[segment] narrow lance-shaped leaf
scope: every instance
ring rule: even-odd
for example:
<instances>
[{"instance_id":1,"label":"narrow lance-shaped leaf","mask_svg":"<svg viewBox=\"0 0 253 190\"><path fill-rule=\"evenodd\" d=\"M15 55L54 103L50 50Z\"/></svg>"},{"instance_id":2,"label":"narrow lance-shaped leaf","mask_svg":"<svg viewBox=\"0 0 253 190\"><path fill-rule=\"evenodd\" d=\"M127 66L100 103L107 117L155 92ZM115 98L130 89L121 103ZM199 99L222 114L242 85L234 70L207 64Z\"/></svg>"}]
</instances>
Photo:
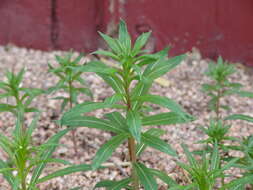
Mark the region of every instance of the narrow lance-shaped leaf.
<instances>
[{"instance_id":1,"label":"narrow lance-shaped leaf","mask_svg":"<svg viewBox=\"0 0 253 190\"><path fill-rule=\"evenodd\" d=\"M112 122L113 125L119 127L124 130L128 131L128 126L126 124L126 119L118 112L113 112L105 114L105 117Z\"/></svg>"},{"instance_id":2,"label":"narrow lance-shaped leaf","mask_svg":"<svg viewBox=\"0 0 253 190\"><path fill-rule=\"evenodd\" d=\"M145 95L138 98L136 99L144 102L148 102L159 105L168 109L169 109L179 115L185 120L193 120L193 117L191 116L183 110L181 106L171 99L169 98L156 95Z\"/></svg>"},{"instance_id":3,"label":"narrow lance-shaped leaf","mask_svg":"<svg viewBox=\"0 0 253 190\"><path fill-rule=\"evenodd\" d=\"M143 185L145 190L157 190L158 188L158 186L154 178L153 174L144 164L140 163L134 163L133 166L140 180L142 185Z\"/></svg>"},{"instance_id":4,"label":"narrow lance-shaped leaf","mask_svg":"<svg viewBox=\"0 0 253 190\"><path fill-rule=\"evenodd\" d=\"M15 178L12 173L11 171L3 171L5 172L0 172L2 173L4 178L8 181L9 184L13 187L15 183ZM7 163L0 159L0 170L3 169L7 168L9 167Z\"/></svg>"},{"instance_id":5,"label":"narrow lance-shaped leaf","mask_svg":"<svg viewBox=\"0 0 253 190\"><path fill-rule=\"evenodd\" d=\"M91 170L91 165L83 164L79 164L81 165L76 165L72 166L59 170L56 171L44 177L40 178L37 182L38 183L42 183L44 182L52 179L58 177L70 174L77 172L79 172Z\"/></svg>"},{"instance_id":6,"label":"narrow lance-shaped leaf","mask_svg":"<svg viewBox=\"0 0 253 190\"><path fill-rule=\"evenodd\" d=\"M96 185L94 188L94 189L104 187L108 190L121 190L122 188L126 188L131 181L131 178L127 178L123 179L119 181L115 181L105 180L98 183Z\"/></svg>"},{"instance_id":7,"label":"narrow lance-shaped leaf","mask_svg":"<svg viewBox=\"0 0 253 190\"><path fill-rule=\"evenodd\" d=\"M232 115L231 115L225 118L227 120L242 120L247 121L253 123L253 117L241 114L234 114Z\"/></svg>"},{"instance_id":8,"label":"narrow lance-shaped leaf","mask_svg":"<svg viewBox=\"0 0 253 190\"><path fill-rule=\"evenodd\" d=\"M46 163L41 163L34 169L32 177L30 183L31 186L33 186L37 183L37 179L38 181L40 174L41 176L42 171L46 165ZM59 140L68 132L72 129L70 128L63 130L59 132L50 138L47 142L47 144L58 144ZM41 160L45 160L51 157L52 154L56 148L56 146L51 146L50 148L43 150L43 152L41 154Z\"/></svg>"},{"instance_id":9,"label":"narrow lance-shaped leaf","mask_svg":"<svg viewBox=\"0 0 253 190\"><path fill-rule=\"evenodd\" d=\"M165 131L161 129L156 128L152 128L148 130L144 133L147 134L148 134L159 137L160 136L165 134ZM136 149L136 155L139 156L145 149L147 145L142 142L140 143L138 143Z\"/></svg>"},{"instance_id":10,"label":"narrow lance-shaped leaf","mask_svg":"<svg viewBox=\"0 0 253 190\"><path fill-rule=\"evenodd\" d=\"M132 51L133 55L134 56L138 54L141 49L147 42L151 34L151 32L148 32L141 34L137 39L135 43Z\"/></svg>"},{"instance_id":11,"label":"narrow lance-shaped leaf","mask_svg":"<svg viewBox=\"0 0 253 190\"><path fill-rule=\"evenodd\" d=\"M63 120L62 123L64 125L71 127L81 127L96 128L102 130L108 131L116 133L120 133L125 131L124 130L118 126L111 124L109 121L105 120L90 116L74 116L76 117L71 117L71 118L67 120Z\"/></svg>"},{"instance_id":12,"label":"narrow lance-shaped leaf","mask_svg":"<svg viewBox=\"0 0 253 190\"><path fill-rule=\"evenodd\" d=\"M141 139L143 143L147 145L160 151L173 156L177 156L176 151L171 148L171 146L164 141L162 140L158 137L145 133L143 133Z\"/></svg>"},{"instance_id":13,"label":"narrow lance-shaped leaf","mask_svg":"<svg viewBox=\"0 0 253 190\"><path fill-rule=\"evenodd\" d=\"M137 141L138 142L140 142L141 138L141 119L139 113L135 111L129 110L127 113L126 120L127 118L127 124L129 128L129 130L132 135Z\"/></svg>"},{"instance_id":14,"label":"narrow lance-shaped leaf","mask_svg":"<svg viewBox=\"0 0 253 190\"><path fill-rule=\"evenodd\" d=\"M153 80L160 77L171 70L175 67L180 64L185 57L184 55L179 55L181 56L172 57L174 58L168 59L162 58L160 59L156 62L152 64L148 65L148 66L145 70L143 74L146 78L153 79Z\"/></svg>"},{"instance_id":15,"label":"narrow lance-shaped leaf","mask_svg":"<svg viewBox=\"0 0 253 190\"><path fill-rule=\"evenodd\" d=\"M109 158L115 149L129 137L130 136L126 133L122 133L118 135L111 138L111 139L101 146L101 147L97 152L92 162L92 167L93 169L97 169L101 164Z\"/></svg>"},{"instance_id":16,"label":"narrow lance-shaped leaf","mask_svg":"<svg viewBox=\"0 0 253 190\"><path fill-rule=\"evenodd\" d=\"M168 112L166 113L162 113L154 115L146 116L142 118L142 124L143 126L158 125L170 125L174 124L185 123L191 120L191 118L188 120L183 119L180 115L173 112Z\"/></svg>"},{"instance_id":17,"label":"narrow lance-shaped leaf","mask_svg":"<svg viewBox=\"0 0 253 190\"><path fill-rule=\"evenodd\" d=\"M170 187L177 185L176 181L175 181L164 172L154 169L149 169L150 171L153 175L153 176L157 177L165 183Z\"/></svg>"}]
</instances>

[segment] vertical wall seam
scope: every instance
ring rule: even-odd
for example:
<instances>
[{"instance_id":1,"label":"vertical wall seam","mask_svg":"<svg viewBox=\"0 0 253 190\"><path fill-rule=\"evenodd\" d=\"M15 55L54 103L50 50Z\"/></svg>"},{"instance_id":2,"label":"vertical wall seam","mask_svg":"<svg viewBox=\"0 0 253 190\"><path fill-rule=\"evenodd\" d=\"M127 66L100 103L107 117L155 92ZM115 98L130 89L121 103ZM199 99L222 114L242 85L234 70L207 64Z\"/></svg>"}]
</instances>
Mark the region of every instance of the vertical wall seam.
<instances>
[{"instance_id":1,"label":"vertical wall seam","mask_svg":"<svg viewBox=\"0 0 253 190\"><path fill-rule=\"evenodd\" d=\"M57 0L51 0L51 21L50 34L50 38L53 50L54 49L55 49L59 48L58 44L59 30L59 25L57 13Z\"/></svg>"}]
</instances>

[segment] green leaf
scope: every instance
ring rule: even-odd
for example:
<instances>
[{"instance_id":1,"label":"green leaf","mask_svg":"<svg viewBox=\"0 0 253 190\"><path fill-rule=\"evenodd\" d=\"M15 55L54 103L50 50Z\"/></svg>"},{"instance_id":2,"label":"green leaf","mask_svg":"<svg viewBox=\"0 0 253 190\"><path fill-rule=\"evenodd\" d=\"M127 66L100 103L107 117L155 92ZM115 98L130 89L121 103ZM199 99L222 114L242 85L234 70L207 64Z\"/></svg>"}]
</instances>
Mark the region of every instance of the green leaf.
<instances>
[{"instance_id":1,"label":"green leaf","mask_svg":"<svg viewBox=\"0 0 253 190\"><path fill-rule=\"evenodd\" d=\"M223 186L220 190L228 190L226 189L233 190L237 190L246 185L247 184L251 184L253 180L253 175L248 175L250 176L245 176L238 179L234 180Z\"/></svg>"},{"instance_id":2,"label":"green leaf","mask_svg":"<svg viewBox=\"0 0 253 190\"><path fill-rule=\"evenodd\" d=\"M112 50L113 52L117 54L120 53L121 50L118 45L115 39L111 38L111 37L100 32L99 31L100 36L105 40L108 45Z\"/></svg>"},{"instance_id":3,"label":"green leaf","mask_svg":"<svg viewBox=\"0 0 253 190\"><path fill-rule=\"evenodd\" d=\"M193 157L191 152L190 152L185 144L183 144L181 145L183 149L185 154L186 154L187 158L188 162L189 160L190 165L194 167L195 168L197 168L197 164L198 165L194 157Z\"/></svg>"},{"instance_id":4,"label":"green leaf","mask_svg":"<svg viewBox=\"0 0 253 190\"><path fill-rule=\"evenodd\" d=\"M93 170L97 169L100 165L110 157L115 149L129 137L130 136L126 133L122 133L118 135L111 138L111 139L101 146L101 147L97 152L92 162L92 166Z\"/></svg>"},{"instance_id":5,"label":"green leaf","mask_svg":"<svg viewBox=\"0 0 253 190\"><path fill-rule=\"evenodd\" d=\"M132 135L137 141L138 142L140 142L141 138L141 119L139 113L136 111L129 110L128 112L127 110L126 121L127 119L127 124L129 128L129 130Z\"/></svg>"},{"instance_id":6,"label":"green leaf","mask_svg":"<svg viewBox=\"0 0 253 190\"><path fill-rule=\"evenodd\" d=\"M104 101L104 103L109 104L113 104L117 103L123 99L121 98L123 98L121 94L115 93L115 94L111 96L106 98Z\"/></svg>"},{"instance_id":7,"label":"green leaf","mask_svg":"<svg viewBox=\"0 0 253 190\"><path fill-rule=\"evenodd\" d=\"M138 163L134 163L133 166L140 180L142 185L143 185L145 190L157 190L158 188L158 186L154 178L153 174L144 164Z\"/></svg>"},{"instance_id":8,"label":"green leaf","mask_svg":"<svg viewBox=\"0 0 253 190\"><path fill-rule=\"evenodd\" d=\"M169 125L183 123L189 122L192 118L190 118L186 120L184 119L179 115L173 112L168 112L166 113L162 113L154 115L146 116L142 118L142 124L143 126L158 125Z\"/></svg>"},{"instance_id":9,"label":"green leaf","mask_svg":"<svg viewBox=\"0 0 253 190\"><path fill-rule=\"evenodd\" d=\"M2 173L4 178L8 181L9 184L13 187L15 183L15 178L12 173L11 171L3 171L5 172L0 172ZM8 164L4 162L4 161L0 159L0 170L2 169L9 168Z\"/></svg>"},{"instance_id":10,"label":"green leaf","mask_svg":"<svg viewBox=\"0 0 253 190\"><path fill-rule=\"evenodd\" d=\"M148 130L145 132L145 134L149 134L154 136L158 136L157 137L165 134L165 131L161 129L156 128L152 128ZM139 156L145 149L147 145L146 145L142 142L140 143L138 143L136 149L136 155Z\"/></svg>"},{"instance_id":11,"label":"green leaf","mask_svg":"<svg viewBox=\"0 0 253 190\"><path fill-rule=\"evenodd\" d=\"M247 121L253 123L253 117L241 114L234 114L232 115L231 115L225 118L225 120L242 120Z\"/></svg>"},{"instance_id":12,"label":"green leaf","mask_svg":"<svg viewBox=\"0 0 253 190\"><path fill-rule=\"evenodd\" d=\"M112 124L108 121L94 117L90 116L74 116L67 120L62 120L61 124L64 125L72 127L81 127L96 128L102 130L108 131L116 133L120 133L125 132L124 130L119 127Z\"/></svg>"},{"instance_id":13,"label":"green leaf","mask_svg":"<svg viewBox=\"0 0 253 190\"><path fill-rule=\"evenodd\" d=\"M165 173L161 171L154 169L149 169L150 171L153 175L154 176L159 178L160 179L170 187L177 185L176 181L175 181Z\"/></svg>"},{"instance_id":14,"label":"green leaf","mask_svg":"<svg viewBox=\"0 0 253 190\"><path fill-rule=\"evenodd\" d=\"M13 114L14 110L12 110L16 108L17 107L8 104L0 104L0 112L12 112Z\"/></svg>"},{"instance_id":15,"label":"green leaf","mask_svg":"<svg viewBox=\"0 0 253 190\"><path fill-rule=\"evenodd\" d=\"M90 112L98 109L109 108L113 107L112 105L103 103L104 102L84 102L86 103L79 104L74 107L68 111L64 113L61 119L62 124L66 122L70 119L74 117L79 116L82 114Z\"/></svg>"},{"instance_id":16,"label":"green leaf","mask_svg":"<svg viewBox=\"0 0 253 190\"><path fill-rule=\"evenodd\" d=\"M119 27L119 40L122 45L123 43L123 46L125 50L125 52L124 53L128 55L130 54L131 48L131 38L128 32L126 24L123 20L120 20Z\"/></svg>"},{"instance_id":17,"label":"green leaf","mask_svg":"<svg viewBox=\"0 0 253 190\"><path fill-rule=\"evenodd\" d=\"M136 56L144 46L147 42L151 34L151 32L147 32L142 34L141 34L137 39L134 45L132 52L133 56Z\"/></svg>"},{"instance_id":18,"label":"green leaf","mask_svg":"<svg viewBox=\"0 0 253 190\"><path fill-rule=\"evenodd\" d=\"M239 91L236 93L242 97L244 97L253 98L253 92L243 91Z\"/></svg>"},{"instance_id":19,"label":"green leaf","mask_svg":"<svg viewBox=\"0 0 253 190\"><path fill-rule=\"evenodd\" d=\"M124 179L123 179L119 181L115 181L105 180L98 183L96 185L94 188L94 189L104 187L108 190L120 190L125 187L129 185L128 184L131 182L131 178L126 178Z\"/></svg>"},{"instance_id":20,"label":"green leaf","mask_svg":"<svg viewBox=\"0 0 253 190\"><path fill-rule=\"evenodd\" d=\"M30 184L31 187L35 186L36 183L37 185L37 180L38 180L42 172L46 165L46 163L41 163L34 169L33 174L31 179ZM50 137L46 144L58 144L59 140L68 132L72 129L71 128L67 128L67 129L60 131L56 134L54 136ZM56 148L56 146L50 146L49 148L45 149L41 152L41 160L45 160L49 159L55 150Z\"/></svg>"},{"instance_id":21,"label":"green leaf","mask_svg":"<svg viewBox=\"0 0 253 190\"><path fill-rule=\"evenodd\" d=\"M153 83L149 82L139 81L137 85L134 88L131 93L131 97L132 99L137 98L146 94L147 94L152 84ZM138 109L142 104L143 103L139 101L135 101L133 102L132 103L132 109L134 110L138 110Z\"/></svg>"},{"instance_id":22,"label":"green leaf","mask_svg":"<svg viewBox=\"0 0 253 190\"><path fill-rule=\"evenodd\" d=\"M119 57L113 53L109 51L99 50L94 52L91 54L96 54L105 56L110 57L113 59L118 61L119 59Z\"/></svg>"},{"instance_id":23,"label":"green leaf","mask_svg":"<svg viewBox=\"0 0 253 190\"><path fill-rule=\"evenodd\" d=\"M166 59L162 57L162 58L158 60L154 63L153 64L149 64L145 70L144 71L143 76L150 79L155 80L155 79L160 77L168 72L181 63L182 61L185 57L185 55L179 55L181 56L177 56L170 59Z\"/></svg>"},{"instance_id":24,"label":"green leaf","mask_svg":"<svg viewBox=\"0 0 253 190\"><path fill-rule=\"evenodd\" d=\"M211 164L210 168L211 170L215 170L219 169L220 165L220 158L219 153L218 146L219 145L215 144L213 150L211 160Z\"/></svg>"},{"instance_id":25,"label":"green leaf","mask_svg":"<svg viewBox=\"0 0 253 190\"><path fill-rule=\"evenodd\" d=\"M100 61L90 61L90 62L82 66L78 67L78 71L83 72L94 72L98 74L98 73L101 74L107 74L109 75L114 73L117 72L117 69L112 67L107 66L107 65Z\"/></svg>"},{"instance_id":26,"label":"green leaf","mask_svg":"<svg viewBox=\"0 0 253 190\"><path fill-rule=\"evenodd\" d=\"M79 164L81 165L76 165L68 167L63 169L57 170L57 171L50 174L44 177L40 178L37 182L38 185L38 183L42 183L44 182L52 179L58 177L70 174L77 172L81 172L91 170L91 165L83 164Z\"/></svg>"},{"instance_id":27,"label":"green leaf","mask_svg":"<svg viewBox=\"0 0 253 190\"><path fill-rule=\"evenodd\" d=\"M171 99L166 97L162 97L157 95L143 95L145 96L140 96L137 100L143 101L144 102L148 102L159 105L168 109L169 109L177 114L183 118L181 119L188 120L189 122L189 118L191 118L190 121L193 120L192 116L190 116L183 110L181 106Z\"/></svg>"},{"instance_id":28,"label":"green leaf","mask_svg":"<svg viewBox=\"0 0 253 190\"><path fill-rule=\"evenodd\" d=\"M147 133L143 133L141 137L141 141L145 144L162 152L163 152L172 156L177 156L177 155L176 151L171 148L171 146L164 141L157 137L149 134Z\"/></svg>"},{"instance_id":29,"label":"green leaf","mask_svg":"<svg viewBox=\"0 0 253 190\"><path fill-rule=\"evenodd\" d=\"M122 129L126 131L128 131L128 127L126 123L126 119L118 112L113 112L105 114L105 117L112 122L110 123L112 124L116 127L120 127Z\"/></svg>"},{"instance_id":30,"label":"green leaf","mask_svg":"<svg viewBox=\"0 0 253 190\"><path fill-rule=\"evenodd\" d=\"M115 92L120 94L124 94L125 92L123 86L124 86L122 80L118 77L115 75L97 74L115 91Z\"/></svg>"}]
</instances>

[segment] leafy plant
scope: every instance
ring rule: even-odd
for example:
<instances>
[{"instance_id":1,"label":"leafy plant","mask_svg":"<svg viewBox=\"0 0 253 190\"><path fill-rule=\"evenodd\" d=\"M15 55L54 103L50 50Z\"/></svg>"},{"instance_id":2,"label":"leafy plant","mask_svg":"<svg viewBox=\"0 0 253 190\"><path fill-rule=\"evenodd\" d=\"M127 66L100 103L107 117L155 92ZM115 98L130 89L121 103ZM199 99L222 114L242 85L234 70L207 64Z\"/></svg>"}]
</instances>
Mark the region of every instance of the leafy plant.
<instances>
[{"instance_id":1,"label":"leafy plant","mask_svg":"<svg viewBox=\"0 0 253 190\"><path fill-rule=\"evenodd\" d=\"M58 143L62 136L72 129L71 128L63 130L53 136L45 143L39 146L33 145L32 135L37 126L37 122L39 117L39 111L35 108L30 107L32 100L37 96L43 92L43 90L35 88L26 88L22 87L22 81L25 70L23 69L16 75L8 70L6 74L7 82L0 82L0 86L3 92L0 96L2 98L13 98L16 104L13 105L9 104L1 104L1 112L12 112L16 117L16 124L11 137L8 137L0 133L0 148L8 155L8 160L0 159L0 172L14 190L37 190L36 185L40 183L51 179L55 177L61 176L79 171L83 171L91 169L91 166L83 164L74 166L69 162L59 159L52 158L53 153L59 144ZM41 176L43 170L49 162L57 162L70 166L52 173L46 176L42 177ZM24 114L27 112L36 112L36 116L28 127L25 126ZM31 179L27 179L29 175L31 175Z\"/></svg>"},{"instance_id":2,"label":"leafy plant","mask_svg":"<svg viewBox=\"0 0 253 190\"><path fill-rule=\"evenodd\" d=\"M233 146L232 149L241 151L244 155L242 158L240 158L236 166L240 168L245 170L247 172L243 175L246 176L253 177L253 136L251 135L247 137L245 137L243 138L239 146ZM242 114L234 114L224 118L227 120L241 120L253 123L253 117L251 116L246 115ZM237 94L242 97L253 98L253 94L252 92L244 91L238 91ZM253 188L253 184L252 181L249 183L251 184L251 188Z\"/></svg>"},{"instance_id":3,"label":"leafy plant","mask_svg":"<svg viewBox=\"0 0 253 190\"><path fill-rule=\"evenodd\" d=\"M138 37L133 46L124 21L121 21L119 25L119 36L117 40L102 33L99 33L109 46L111 51L100 50L93 53L106 56L118 62L118 67L109 66L99 61L92 61L81 67L84 71L94 72L99 76L114 90L114 94L103 102L86 102L78 105L65 113L61 119L61 124L74 127L82 126L99 129L115 133L115 135L98 150L92 162L93 169L97 169L100 165L110 157L117 147L126 141L128 142L129 156L132 167L131 176L121 181L104 181L99 183L96 187L105 187L108 189L114 189L129 188L135 190L140 189L140 182L146 190L159 189L155 178L168 179L164 173L148 168L138 159L140 154L147 145L172 156L177 156L176 151L171 148L165 141L159 138L160 130L153 129L145 130L144 126L165 125L170 125L178 123L184 123L193 120L193 117L186 113L176 102L169 98L151 94L150 95L149 90L154 80L176 67L184 59L184 55L168 58L167 55L168 48L154 54L147 54L142 49L145 45L151 33L150 32L144 33ZM172 111L169 112L143 116L140 112L146 103L156 104ZM98 109L111 108L119 110L105 114L103 118L99 118L83 115L84 114Z\"/></svg>"},{"instance_id":4,"label":"leafy plant","mask_svg":"<svg viewBox=\"0 0 253 190\"><path fill-rule=\"evenodd\" d=\"M17 118L19 113L19 118L23 121L24 119L24 114L28 112L38 112L37 108L30 107L30 105L34 99L36 97L44 92L43 90L36 88L26 88L22 86L22 81L25 73L25 69L22 69L21 71L16 74L13 72L7 71L5 75L6 79L6 81L0 81L0 91L1 89L0 99L8 99L6 100L11 101L15 102L12 104L4 103L0 103L0 112L9 112L13 113Z\"/></svg>"},{"instance_id":5,"label":"leafy plant","mask_svg":"<svg viewBox=\"0 0 253 190\"><path fill-rule=\"evenodd\" d=\"M61 159L56 159L51 156L59 144L58 143L62 136L72 129L70 128L66 129L59 132L50 138L49 138L47 142L39 146L33 145L32 133L35 129L37 125L38 117L39 119L38 114L24 132L20 121L19 117L16 122L15 130L10 138L0 133L0 146L3 151L8 155L8 160L4 160L0 159L0 172L10 185L13 190L38 190L37 184L47 181L53 178L65 175L76 172L83 171L92 169L90 165L83 164L77 165L73 165L69 162ZM42 172L46 165L52 162L59 163L70 166L63 168L43 177L41 177ZM31 176L31 179L28 179L28 176Z\"/></svg>"},{"instance_id":6,"label":"leafy plant","mask_svg":"<svg viewBox=\"0 0 253 190\"><path fill-rule=\"evenodd\" d=\"M60 96L53 98L55 99L62 100L61 108L62 112L68 104L70 110L74 105L78 104L78 100L77 99L78 95L83 94L84 94L92 98L92 93L88 87L85 81L82 77L83 71L79 70L80 62L83 56L82 54L77 57L73 60L73 54L74 53L70 52L68 54L62 57L56 55L56 59L59 65L58 67L54 67L50 64L48 64L49 70L49 71L59 78L59 80L56 85L48 89L49 94L50 93L62 90L68 94L68 97ZM77 144L75 136L75 130L72 130L72 139L74 146L75 153L77 156ZM78 83L79 85L78 87L77 85ZM80 87L81 84L82 87Z\"/></svg>"},{"instance_id":7,"label":"leafy plant","mask_svg":"<svg viewBox=\"0 0 253 190\"><path fill-rule=\"evenodd\" d=\"M189 175L189 184L184 186L180 185L174 185L168 190L187 190L185 189L192 190L211 190L215 189L220 190L234 190L238 189L243 190L246 184L252 181L253 176L248 176L233 180L226 184L222 184L222 186L218 188L218 180L225 177L224 172L234 166L238 159L238 158L233 159L228 162L225 165L221 166L221 160L217 143L210 154L206 152L202 155L202 160L197 160L192 153L188 150L187 146L183 145L182 146L188 160L189 164L181 163L183 162L178 162L178 165L182 167Z\"/></svg>"},{"instance_id":8,"label":"leafy plant","mask_svg":"<svg viewBox=\"0 0 253 190\"><path fill-rule=\"evenodd\" d=\"M210 100L208 104L210 110L214 113L214 117L210 119L210 124L205 127L201 127L201 129L208 137L208 138L199 142L207 145L204 151L211 151L215 144L219 145L217 146L221 155L221 160L225 160L229 158L228 152L231 146L224 145L224 142L228 140L233 140L237 141L238 139L231 137L227 135L231 126L225 122L225 119L221 111L223 109L228 110L230 109L229 105L222 104L222 99L225 97L237 94L242 86L240 83L230 82L230 76L236 72L236 70L234 66L225 61L219 56L217 63L212 63L214 62L209 63L207 72L205 74L211 79L210 83L202 85L202 90L210 96ZM222 162L220 162L220 168L222 168ZM224 178L222 178L222 182L224 185Z\"/></svg>"}]
</instances>

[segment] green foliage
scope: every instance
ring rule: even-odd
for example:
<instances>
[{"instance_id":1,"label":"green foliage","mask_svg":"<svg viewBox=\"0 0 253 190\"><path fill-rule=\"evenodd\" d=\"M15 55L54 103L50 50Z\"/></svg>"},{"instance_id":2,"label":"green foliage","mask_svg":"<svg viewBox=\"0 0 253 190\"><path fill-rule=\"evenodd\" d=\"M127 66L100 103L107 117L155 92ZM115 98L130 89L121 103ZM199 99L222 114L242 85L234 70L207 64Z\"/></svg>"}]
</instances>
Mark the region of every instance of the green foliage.
<instances>
[{"instance_id":1,"label":"green foliage","mask_svg":"<svg viewBox=\"0 0 253 190\"><path fill-rule=\"evenodd\" d=\"M189 163L190 164L181 163L183 162L178 162L178 165L182 167L185 171L186 170L189 175L190 180L190 184L189 184L185 186L177 185L171 186L173 187L168 190L190 189L199 190L213 190L217 186L218 180L224 176L223 172L229 169L236 163L237 159L234 159L229 162L220 168L220 164L221 160L219 153L218 147L219 146L215 145L213 150L212 150L211 154L206 153L202 154L202 158L201 160L197 160L194 156L188 149L185 145L182 145L183 148ZM238 182L233 181L233 183L237 184ZM221 188L222 190L225 186Z\"/></svg>"},{"instance_id":2,"label":"green foliage","mask_svg":"<svg viewBox=\"0 0 253 190\"><path fill-rule=\"evenodd\" d=\"M37 112L38 110L32 107L30 107L30 105L34 99L34 98L43 93L43 90L36 88L26 88L22 86L23 78L25 73L25 69L22 69L21 71L16 74L12 72L8 71L5 73L6 81L0 81L0 100L3 99L14 100L12 101L16 103L10 104L4 103L0 103L0 112L10 112L14 114L17 117L18 113L24 115L24 113L29 112Z\"/></svg>"},{"instance_id":3,"label":"green foliage","mask_svg":"<svg viewBox=\"0 0 253 190\"><path fill-rule=\"evenodd\" d=\"M40 183L51 179L57 177L80 171L90 170L92 166L86 165L81 165L73 166L68 162L60 159L56 159L52 157L52 155L58 145L59 141L65 134L71 130L71 128L66 129L59 132L48 139L48 141L39 146L35 146L32 137L32 133L36 128L39 115L38 113L32 122L24 132L22 129L22 124L19 118L17 118L16 126L13 134L11 138L0 134L0 147L8 156L8 161L0 159L0 172L3 176L9 183L13 190L34 190L39 189L35 186ZM67 165L65 168L54 172L46 176L41 177L42 172L46 165L52 162L59 163ZM28 181L28 175L31 175L31 179ZM16 171L17 173L15 176L12 171Z\"/></svg>"},{"instance_id":4,"label":"green foliage","mask_svg":"<svg viewBox=\"0 0 253 190\"><path fill-rule=\"evenodd\" d=\"M54 67L50 64L48 64L49 70L49 71L59 78L59 80L55 86L51 87L48 89L48 93L56 92L57 91L62 90L67 93L69 97L60 96L53 98L56 99L62 100L62 107L61 105L62 112L68 103L72 108L72 104L77 104L77 98L79 94L84 94L90 97L92 97L92 93L87 86L85 81L82 77L83 71L79 69L80 63L81 60L83 56L82 54L77 57L73 60L73 54L74 53L70 52L66 55L61 57L56 55L56 59L58 63L58 67ZM85 87L79 87L75 84L79 84Z\"/></svg>"},{"instance_id":5,"label":"green foliage","mask_svg":"<svg viewBox=\"0 0 253 190\"><path fill-rule=\"evenodd\" d=\"M242 86L240 83L236 83L230 82L229 77L236 72L236 71L235 67L227 62L224 62L222 58L220 57L219 56L217 63L210 63L207 71L205 74L213 81L209 84L203 84L202 87L203 91L208 94L211 98L209 102L209 108L213 111L214 111L216 115L216 119L220 119L222 118L221 113L220 114L221 109L226 109L224 110L230 109L228 105L222 105L220 100L226 96L229 96L233 94L237 94Z\"/></svg>"},{"instance_id":6,"label":"green foliage","mask_svg":"<svg viewBox=\"0 0 253 190\"><path fill-rule=\"evenodd\" d=\"M98 150L92 163L94 170L98 167L111 156L115 149L125 141L128 140L129 155L132 166L132 172L131 177L118 181L105 181L98 183L96 187L105 187L108 189L130 188L134 190L139 189L139 181L144 188L149 190L158 188L155 178L160 178L165 181L171 183L172 180L164 173L150 169L138 161L138 157L144 149L148 146L173 156L176 156L176 152L164 141L159 137L164 133L158 129L150 129L145 131L142 126L155 125L171 125L179 123L191 122L194 118L183 110L176 102L169 98L150 94L149 90L154 80L163 75L178 65L184 59L184 55L168 58L167 54L168 48L154 54L147 54L142 49L145 45L151 33L145 33L138 37L133 45L129 34L125 22L121 21L119 25L119 35L117 39L112 38L104 34L100 33L102 37L110 47L111 51L96 51L95 54L103 55L111 58L118 62L117 67L107 65L99 61L92 61L78 68L83 71L94 72L100 77L114 90L114 94L103 102L91 103L93 102L86 102L76 106L64 114L60 121L62 125L74 127L82 126L99 129L112 132L116 134ZM170 110L170 112L153 115L142 114L146 108L148 103L155 104ZM105 114L103 118L90 117L83 114L99 109L103 109L108 108L118 109L120 111L115 111Z\"/></svg>"}]
</instances>

